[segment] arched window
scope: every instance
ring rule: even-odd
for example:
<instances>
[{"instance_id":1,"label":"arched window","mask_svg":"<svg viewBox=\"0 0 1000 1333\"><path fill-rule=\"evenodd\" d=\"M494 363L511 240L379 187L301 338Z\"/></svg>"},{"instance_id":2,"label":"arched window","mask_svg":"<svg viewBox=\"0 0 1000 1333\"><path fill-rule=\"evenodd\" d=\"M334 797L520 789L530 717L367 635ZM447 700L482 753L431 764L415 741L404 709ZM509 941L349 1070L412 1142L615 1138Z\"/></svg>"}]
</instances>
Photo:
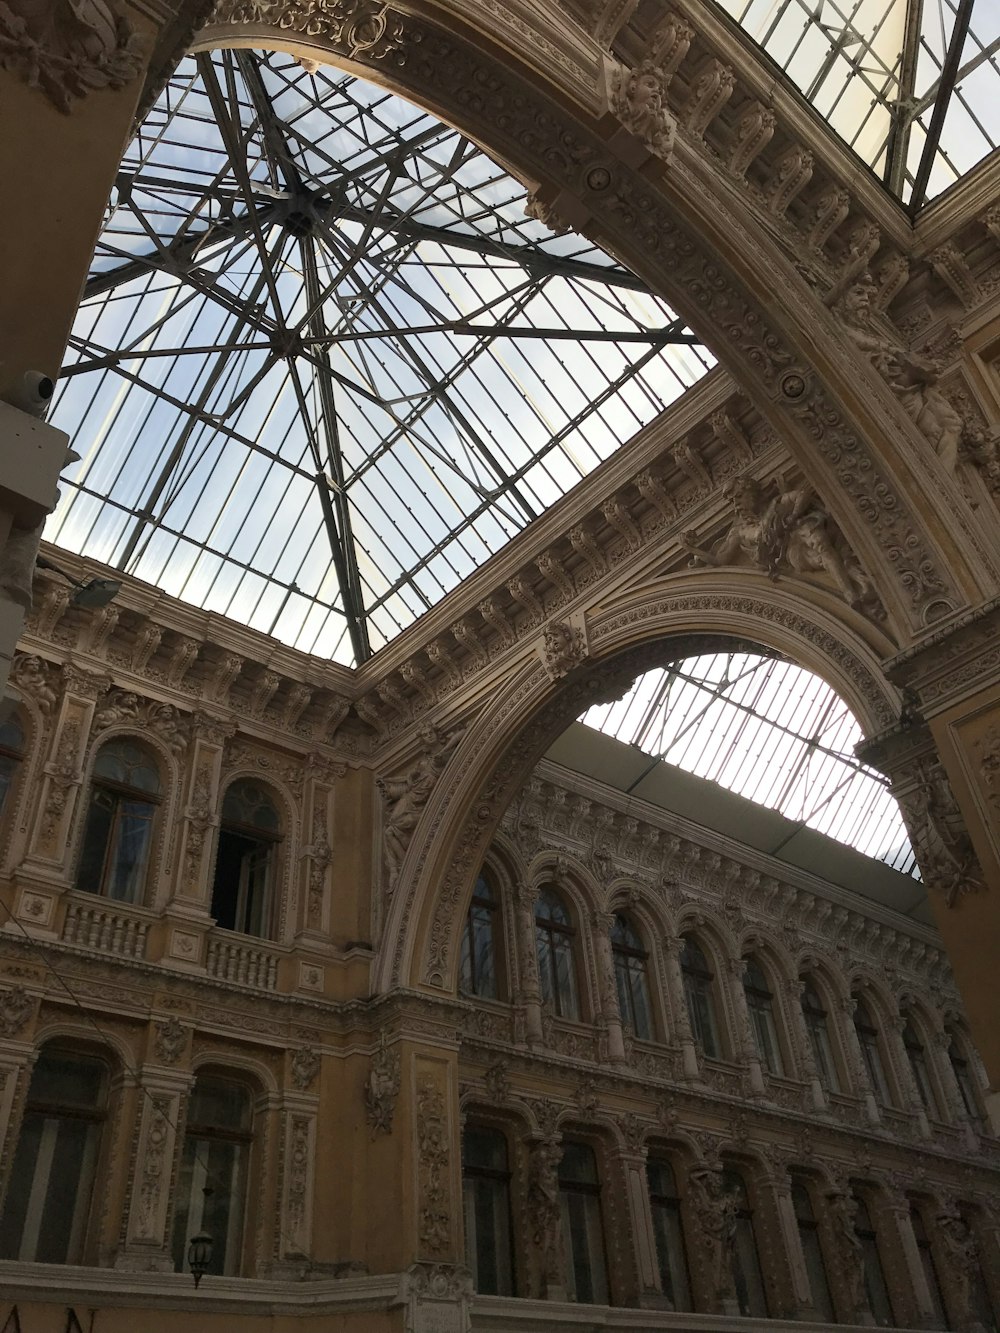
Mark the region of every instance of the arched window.
<instances>
[{"instance_id":1,"label":"arched window","mask_svg":"<svg viewBox=\"0 0 1000 1333\"><path fill-rule=\"evenodd\" d=\"M501 980L498 960L500 932L499 904L489 879L481 874L478 878L473 892L463 936L460 963L460 988L464 993L490 999L501 999Z\"/></svg>"},{"instance_id":2,"label":"arched window","mask_svg":"<svg viewBox=\"0 0 1000 1333\"><path fill-rule=\"evenodd\" d=\"M773 997L762 969L753 957L744 960L743 984L757 1051L762 1065L774 1075L781 1076L784 1071L774 1014Z\"/></svg>"},{"instance_id":3,"label":"arched window","mask_svg":"<svg viewBox=\"0 0 1000 1333\"><path fill-rule=\"evenodd\" d=\"M953 1030L949 1030L948 1057L956 1082L964 1111L974 1126L981 1126L982 1110L978 1082L969 1061L964 1052L964 1048L959 1037Z\"/></svg>"},{"instance_id":4,"label":"arched window","mask_svg":"<svg viewBox=\"0 0 1000 1333\"><path fill-rule=\"evenodd\" d=\"M462 1142L462 1161L466 1262L473 1275L475 1290L481 1294L514 1295L514 1284L510 1197L510 1176L507 1141L503 1133L494 1128L471 1125L465 1129Z\"/></svg>"},{"instance_id":5,"label":"arched window","mask_svg":"<svg viewBox=\"0 0 1000 1333\"><path fill-rule=\"evenodd\" d=\"M925 1111L934 1118L939 1117L939 1110L934 1092L924 1047L913 1024L912 1016L906 1015L902 1031L902 1040L907 1059L920 1101Z\"/></svg>"},{"instance_id":6,"label":"arched window","mask_svg":"<svg viewBox=\"0 0 1000 1333\"><path fill-rule=\"evenodd\" d=\"M680 961L685 994L694 1041L708 1058L717 1058L721 1055L716 1015L714 988L714 976L701 948L692 936L685 936Z\"/></svg>"},{"instance_id":7,"label":"arched window","mask_svg":"<svg viewBox=\"0 0 1000 1333\"><path fill-rule=\"evenodd\" d=\"M793 1179L791 1196L808 1279L813 1308L822 1319L829 1322L835 1322L835 1314L816 1216L808 1186L800 1179Z\"/></svg>"},{"instance_id":8,"label":"arched window","mask_svg":"<svg viewBox=\"0 0 1000 1333\"><path fill-rule=\"evenodd\" d=\"M119 737L102 746L95 759L81 852L75 888L129 903L139 903L143 896L152 840L154 816L160 800L160 778L155 758L146 746L128 737Z\"/></svg>"},{"instance_id":9,"label":"arched window","mask_svg":"<svg viewBox=\"0 0 1000 1333\"><path fill-rule=\"evenodd\" d=\"M933 1322L930 1327L941 1330L949 1328L946 1315L941 1285L931 1242L928 1235L921 1210L913 1203L910 1210L910 1218L933 1308Z\"/></svg>"},{"instance_id":10,"label":"arched window","mask_svg":"<svg viewBox=\"0 0 1000 1333\"><path fill-rule=\"evenodd\" d=\"M884 1327L895 1325L895 1318L887 1287L879 1250L877 1235L873 1225L867 1203L861 1195L855 1192L854 1197L857 1207L855 1215L855 1230L861 1242L864 1270L865 1291L869 1309L877 1325Z\"/></svg>"},{"instance_id":11,"label":"arched window","mask_svg":"<svg viewBox=\"0 0 1000 1333\"><path fill-rule=\"evenodd\" d=\"M739 1171L726 1167L723 1176L723 1188L734 1196L735 1204L733 1244L732 1253L733 1277L740 1314L747 1316L768 1316L768 1307L753 1222L753 1215L745 1182Z\"/></svg>"},{"instance_id":12,"label":"arched window","mask_svg":"<svg viewBox=\"0 0 1000 1333\"><path fill-rule=\"evenodd\" d=\"M568 912L554 888L544 887L537 897L535 911L536 943L542 1002L550 1004L559 1016L571 1019L579 1019L579 1008L573 948L575 932Z\"/></svg>"},{"instance_id":13,"label":"arched window","mask_svg":"<svg viewBox=\"0 0 1000 1333\"><path fill-rule=\"evenodd\" d=\"M661 1156L651 1156L647 1162L647 1178L658 1265L663 1295L673 1310L688 1311L692 1309L689 1276L680 1205L674 1170L669 1160Z\"/></svg>"},{"instance_id":14,"label":"arched window","mask_svg":"<svg viewBox=\"0 0 1000 1333\"><path fill-rule=\"evenodd\" d=\"M89 1219L110 1082L110 1067L104 1059L53 1045L40 1051L31 1079L0 1226L0 1258L76 1265L84 1261Z\"/></svg>"},{"instance_id":15,"label":"arched window","mask_svg":"<svg viewBox=\"0 0 1000 1333\"><path fill-rule=\"evenodd\" d=\"M883 1105L888 1105L891 1101L879 1040L879 1033L866 1004L860 997L855 997L854 1023L864 1064L876 1099Z\"/></svg>"},{"instance_id":16,"label":"arched window","mask_svg":"<svg viewBox=\"0 0 1000 1333\"><path fill-rule=\"evenodd\" d=\"M214 1239L209 1273L232 1275L239 1274L252 1134L252 1106L250 1089L239 1080L207 1073L198 1075L190 1096L182 1157L176 1190L173 1233L173 1254L176 1271L187 1271L187 1247L192 1236L205 1231Z\"/></svg>"},{"instance_id":17,"label":"arched window","mask_svg":"<svg viewBox=\"0 0 1000 1333\"><path fill-rule=\"evenodd\" d=\"M277 845L281 837L280 818L270 795L260 784L250 779L242 779L233 783L226 791L223 802L210 912L219 927L251 935L268 938L273 932L273 883L275 878Z\"/></svg>"},{"instance_id":18,"label":"arched window","mask_svg":"<svg viewBox=\"0 0 1000 1333\"><path fill-rule=\"evenodd\" d=\"M598 1173L593 1149L584 1143L570 1141L565 1144L558 1174L568 1298L584 1303L608 1304L608 1292Z\"/></svg>"},{"instance_id":19,"label":"arched window","mask_svg":"<svg viewBox=\"0 0 1000 1333\"><path fill-rule=\"evenodd\" d=\"M818 1076L822 1085L830 1091L839 1093L840 1087L829 1032L827 1013L816 990L810 981L805 981L801 995L801 1007Z\"/></svg>"},{"instance_id":20,"label":"arched window","mask_svg":"<svg viewBox=\"0 0 1000 1333\"><path fill-rule=\"evenodd\" d=\"M15 782L17 773L26 751L26 740L23 726L17 713L13 713L7 720L0 725L0 815L2 815L7 803L9 793Z\"/></svg>"},{"instance_id":21,"label":"arched window","mask_svg":"<svg viewBox=\"0 0 1000 1333\"><path fill-rule=\"evenodd\" d=\"M612 925L611 938L621 1021L639 1039L649 1040L653 1036L647 967L648 953L643 949L641 941L624 915L616 914Z\"/></svg>"}]
</instances>

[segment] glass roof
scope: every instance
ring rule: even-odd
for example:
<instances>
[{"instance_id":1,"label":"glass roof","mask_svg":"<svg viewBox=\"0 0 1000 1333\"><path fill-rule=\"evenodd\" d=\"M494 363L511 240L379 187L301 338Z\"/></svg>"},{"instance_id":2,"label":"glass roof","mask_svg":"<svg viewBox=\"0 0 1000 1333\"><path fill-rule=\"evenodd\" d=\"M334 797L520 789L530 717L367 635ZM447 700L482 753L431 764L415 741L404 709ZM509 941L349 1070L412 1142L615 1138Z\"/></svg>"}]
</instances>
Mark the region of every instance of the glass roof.
<instances>
[{"instance_id":1,"label":"glass roof","mask_svg":"<svg viewBox=\"0 0 1000 1333\"><path fill-rule=\"evenodd\" d=\"M885 185L914 211L950 186L1000 144L1000 0L716 0L769 55L836 132L872 168Z\"/></svg>"},{"instance_id":2,"label":"glass roof","mask_svg":"<svg viewBox=\"0 0 1000 1333\"><path fill-rule=\"evenodd\" d=\"M350 665L364 660L453 588L705 373L713 361L667 306L587 240L556 235L524 213L526 190L460 134L402 100L332 69L305 70L284 54L220 51L183 60L126 153L93 261L51 418L80 454L45 537L305 650Z\"/></svg>"},{"instance_id":3,"label":"glass roof","mask_svg":"<svg viewBox=\"0 0 1000 1333\"><path fill-rule=\"evenodd\" d=\"M592 707L578 720L648 754L651 768L662 761L709 780L914 877L920 878L906 828L885 776L856 759L853 748L864 739L862 730L842 699L822 679L788 661L746 652L720 652L689 658L640 676L621 701Z\"/></svg>"}]
</instances>

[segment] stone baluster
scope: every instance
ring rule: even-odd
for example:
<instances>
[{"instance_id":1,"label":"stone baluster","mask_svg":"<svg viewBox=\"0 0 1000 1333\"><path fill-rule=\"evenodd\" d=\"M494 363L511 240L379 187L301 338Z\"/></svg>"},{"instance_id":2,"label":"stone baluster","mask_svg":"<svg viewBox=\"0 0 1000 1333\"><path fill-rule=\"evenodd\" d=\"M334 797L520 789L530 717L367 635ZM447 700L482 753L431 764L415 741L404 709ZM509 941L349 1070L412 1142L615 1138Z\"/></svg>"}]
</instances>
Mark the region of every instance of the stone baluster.
<instances>
[{"instance_id":1,"label":"stone baluster","mask_svg":"<svg viewBox=\"0 0 1000 1333\"><path fill-rule=\"evenodd\" d=\"M611 934L614 921L614 913L595 911L592 915L600 1010L598 1020L604 1030L607 1043L608 1058L615 1063L625 1063L625 1052L621 1017L619 1007Z\"/></svg>"},{"instance_id":2,"label":"stone baluster","mask_svg":"<svg viewBox=\"0 0 1000 1333\"><path fill-rule=\"evenodd\" d=\"M518 953L519 1003L523 1007L526 1039L529 1047L540 1047L543 1043L541 1008L541 996L539 980L534 913L537 894L532 885L522 884L517 886L514 896L514 910Z\"/></svg>"},{"instance_id":3,"label":"stone baluster","mask_svg":"<svg viewBox=\"0 0 1000 1333\"><path fill-rule=\"evenodd\" d=\"M683 1077L696 1082L701 1076L698 1052L694 1040L683 982L680 960L684 942L682 936L666 935L663 939L667 989L669 1002L677 1039L681 1045Z\"/></svg>"}]
</instances>

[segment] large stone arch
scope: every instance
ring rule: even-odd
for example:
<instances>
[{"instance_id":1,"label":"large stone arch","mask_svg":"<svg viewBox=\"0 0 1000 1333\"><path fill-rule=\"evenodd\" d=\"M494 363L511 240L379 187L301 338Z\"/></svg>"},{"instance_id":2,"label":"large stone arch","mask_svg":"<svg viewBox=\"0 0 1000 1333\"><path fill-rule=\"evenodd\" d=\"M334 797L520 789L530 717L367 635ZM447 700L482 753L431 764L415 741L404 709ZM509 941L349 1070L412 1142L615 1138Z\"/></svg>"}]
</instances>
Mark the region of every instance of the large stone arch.
<instances>
[{"instance_id":1,"label":"large stone arch","mask_svg":"<svg viewBox=\"0 0 1000 1333\"><path fill-rule=\"evenodd\" d=\"M564 678L552 680L539 654L519 658L488 708L478 711L434 790L413 836L387 912L373 981L376 992L402 985L452 989L456 964L455 934L463 907L498 822L539 758L559 733L592 702L619 695L637 675L685 652L739 641L756 643L790 657L823 677L848 703L867 735L890 727L899 714L899 695L879 670L880 646L867 640L836 606L807 601L799 590L771 582L754 572L679 576L650 584L587 614L588 658Z\"/></svg>"},{"instance_id":2,"label":"large stone arch","mask_svg":"<svg viewBox=\"0 0 1000 1333\"><path fill-rule=\"evenodd\" d=\"M200 33L195 49L224 45L276 47L339 64L417 102L460 129L570 214L573 225L619 257L690 322L773 426L824 500L878 588L900 647L912 642L932 624L1000 588L1000 551L983 518L974 514L929 444L755 212L700 143L680 132L669 164L648 158L635 168L635 146L607 110L604 51L555 4L505 5L496 0L409 0L399 11L310 0L221 0L213 23Z\"/></svg>"}]
</instances>

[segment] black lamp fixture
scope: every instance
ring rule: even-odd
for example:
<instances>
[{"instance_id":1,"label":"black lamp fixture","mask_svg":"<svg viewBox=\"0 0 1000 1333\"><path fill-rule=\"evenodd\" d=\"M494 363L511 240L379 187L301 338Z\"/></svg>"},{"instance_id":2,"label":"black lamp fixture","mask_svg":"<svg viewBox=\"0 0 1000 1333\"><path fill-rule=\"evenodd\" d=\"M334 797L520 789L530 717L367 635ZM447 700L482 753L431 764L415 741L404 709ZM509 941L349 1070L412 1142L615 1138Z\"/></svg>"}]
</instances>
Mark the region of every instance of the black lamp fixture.
<instances>
[{"instance_id":1,"label":"black lamp fixture","mask_svg":"<svg viewBox=\"0 0 1000 1333\"><path fill-rule=\"evenodd\" d=\"M70 598L71 604L86 609L99 609L108 605L120 591L122 586L121 581L96 577L84 582L76 579L44 556L38 555L35 562L39 568L56 573L72 585L74 590Z\"/></svg>"},{"instance_id":2,"label":"black lamp fixture","mask_svg":"<svg viewBox=\"0 0 1000 1333\"><path fill-rule=\"evenodd\" d=\"M201 1231L190 1239L187 1252L187 1261L194 1280L195 1288L199 1286L201 1278L208 1272L211 1264L213 1249L213 1237L205 1231Z\"/></svg>"}]
</instances>

